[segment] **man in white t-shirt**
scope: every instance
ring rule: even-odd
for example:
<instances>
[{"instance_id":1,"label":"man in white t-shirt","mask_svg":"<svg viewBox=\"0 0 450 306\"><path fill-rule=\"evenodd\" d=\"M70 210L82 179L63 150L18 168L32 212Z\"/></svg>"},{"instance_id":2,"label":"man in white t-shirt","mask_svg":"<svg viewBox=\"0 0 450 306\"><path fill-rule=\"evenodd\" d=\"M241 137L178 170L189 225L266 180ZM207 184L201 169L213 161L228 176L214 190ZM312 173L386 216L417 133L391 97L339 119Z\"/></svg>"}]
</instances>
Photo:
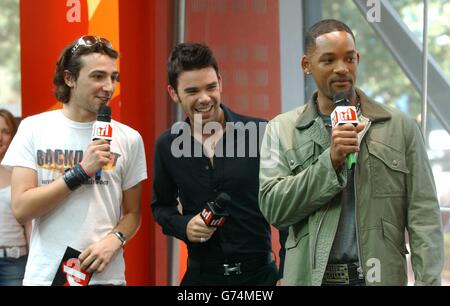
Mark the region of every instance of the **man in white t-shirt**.
<instances>
[{"instance_id":1,"label":"man in white t-shirt","mask_svg":"<svg viewBox=\"0 0 450 306\"><path fill-rule=\"evenodd\" d=\"M33 219L30 251L23 285L51 285L67 247L81 251L78 268L89 273L94 272L89 284L100 285L125 285L125 269L122 245L135 234L140 224L141 182L147 178L145 155L143 142L139 133L131 128L116 121L111 121L113 133L111 143L103 139L92 141L92 129L100 106L108 104L113 95L119 75L116 64L118 54L106 39L94 36L83 36L64 49L57 63L54 79L56 98L64 104L62 110L49 111L24 119L1 164L13 167L12 182L12 206L14 215L21 224ZM67 274L72 280L71 284L77 284L78 277ZM100 179L94 178L94 174L102 168Z\"/></svg>"}]
</instances>

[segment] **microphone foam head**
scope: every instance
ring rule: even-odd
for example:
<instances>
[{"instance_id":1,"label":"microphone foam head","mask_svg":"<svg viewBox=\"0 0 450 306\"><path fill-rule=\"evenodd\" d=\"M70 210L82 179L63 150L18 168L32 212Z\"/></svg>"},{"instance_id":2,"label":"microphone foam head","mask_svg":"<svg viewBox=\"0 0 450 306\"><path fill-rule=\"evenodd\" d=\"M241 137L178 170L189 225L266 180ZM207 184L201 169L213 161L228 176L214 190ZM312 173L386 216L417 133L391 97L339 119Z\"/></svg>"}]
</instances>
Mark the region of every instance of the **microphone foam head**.
<instances>
[{"instance_id":1,"label":"microphone foam head","mask_svg":"<svg viewBox=\"0 0 450 306\"><path fill-rule=\"evenodd\" d=\"M350 104L349 96L346 93L342 92L338 92L340 93L336 93L333 97L333 104L336 106L349 106Z\"/></svg>"},{"instance_id":2,"label":"microphone foam head","mask_svg":"<svg viewBox=\"0 0 450 306\"><path fill-rule=\"evenodd\" d=\"M221 192L217 197L215 202L216 202L218 206L222 209L226 209L226 208L230 202L231 204L231 199L229 195L227 193Z\"/></svg>"},{"instance_id":3,"label":"microphone foam head","mask_svg":"<svg viewBox=\"0 0 450 306\"><path fill-rule=\"evenodd\" d=\"M105 104L101 104L98 111L97 116L97 121L103 121L110 122L111 120L111 108Z\"/></svg>"}]
</instances>

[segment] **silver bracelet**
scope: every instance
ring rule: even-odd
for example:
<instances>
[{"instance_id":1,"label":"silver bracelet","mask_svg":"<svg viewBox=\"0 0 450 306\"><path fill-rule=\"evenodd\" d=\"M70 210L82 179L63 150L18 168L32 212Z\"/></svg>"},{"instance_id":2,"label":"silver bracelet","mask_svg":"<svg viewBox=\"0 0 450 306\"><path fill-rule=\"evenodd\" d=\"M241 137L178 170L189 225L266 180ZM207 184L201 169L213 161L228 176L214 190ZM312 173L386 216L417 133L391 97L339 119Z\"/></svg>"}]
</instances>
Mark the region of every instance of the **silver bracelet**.
<instances>
[{"instance_id":1,"label":"silver bracelet","mask_svg":"<svg viewBox=\"0 0 450 306\"><path fill-rule=\"evenodd\" d=\"M124 246L126 242L126 239L124 234L118 231L113 231L112 233L121 241L121 245Z\"/></svg>"}]
</instances>

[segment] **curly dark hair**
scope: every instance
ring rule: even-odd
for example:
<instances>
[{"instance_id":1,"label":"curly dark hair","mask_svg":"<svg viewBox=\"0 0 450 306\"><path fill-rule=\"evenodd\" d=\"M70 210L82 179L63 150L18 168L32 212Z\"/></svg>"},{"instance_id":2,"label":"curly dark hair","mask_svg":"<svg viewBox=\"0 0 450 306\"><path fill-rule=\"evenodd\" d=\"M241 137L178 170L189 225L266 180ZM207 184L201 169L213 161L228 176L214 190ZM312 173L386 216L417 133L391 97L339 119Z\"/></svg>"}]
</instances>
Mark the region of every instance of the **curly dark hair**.
<instances>
[{"instance_id":1,"label":"curly dark hair","mask_svg":"<svg viewBox=\"0 0 450 306\"><path fill-rule=\"evenodd\" d=\"M118 51L111 48L111 46L100 41L90 46L77 46L76 50L72 51L72 50L77 43L78 39L64 48L56 64L55 72L53 78L54 90L54 94L57 100L63 103L69 103L71 92L71 88L65 83L64 76L66 70L76 82L80 71L83 66L83 63L81 59L82 56L92 53L99 53L104 54L114 59L117 59L119 55Z\"/></svg>"}]
</instances>

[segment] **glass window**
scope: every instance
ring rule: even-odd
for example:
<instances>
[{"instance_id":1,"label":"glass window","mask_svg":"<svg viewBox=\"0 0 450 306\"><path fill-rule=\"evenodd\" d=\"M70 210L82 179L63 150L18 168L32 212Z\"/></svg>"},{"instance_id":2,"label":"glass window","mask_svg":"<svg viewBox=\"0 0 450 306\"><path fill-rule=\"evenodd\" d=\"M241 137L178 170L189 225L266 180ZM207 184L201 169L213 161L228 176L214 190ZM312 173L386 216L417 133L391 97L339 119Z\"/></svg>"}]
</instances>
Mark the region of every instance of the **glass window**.
<instances>
[{"instance_id":1,"label":"glass window","mask_svg":"<svg viewBox=\"0 0 450 306\"><path fill-rule=\"evenodd\" d=\"M444 240L446 259L442 276L443 280L443 284L450 285L450 187L449 183L450 177L450 135L442 126L431 111L428 114L429 132L428 137L429 155L436 184L437 191L441 207L441 213L444 232ZM429 0L428 9L428 46L430 55L436 60L442 73L448 78L450 78L450 25L448 22L450 15L450 2L443 0ZM422 43L423 37L423 0L403 0L392 2L404 22L418 40Z\"/></svg>"},{"instance_id":2,"label":"glass window","mask_svg":"<svg viewBox=\"0 0 450 306\"><path fill-rule=\"evenodd\" d=\"M21 117L21 89L20 80L20 37L19 14L19 0L2 0L0 4L0 90L0 108L5 108L12 112L17 117Z\"/></svg>"},{"instance_id":3,"label":"glass window","mask_svg":"<svg viewBox=\"0 0 450 306\"><path fill-rule=\"evenodd\" d=\"M365 18L356 7L352 0L344 0L344 1L324 2L323 6L323 18L332 18L344 21L351 28L355 35L357 48L361 57L361 61L358 70L358 77L357 86L361 88L371 97L378 101L399 109L417 119L421 111L421 99L419 94L404 73L382 41L369 24Z\"/></svg>"}]
</instances>

